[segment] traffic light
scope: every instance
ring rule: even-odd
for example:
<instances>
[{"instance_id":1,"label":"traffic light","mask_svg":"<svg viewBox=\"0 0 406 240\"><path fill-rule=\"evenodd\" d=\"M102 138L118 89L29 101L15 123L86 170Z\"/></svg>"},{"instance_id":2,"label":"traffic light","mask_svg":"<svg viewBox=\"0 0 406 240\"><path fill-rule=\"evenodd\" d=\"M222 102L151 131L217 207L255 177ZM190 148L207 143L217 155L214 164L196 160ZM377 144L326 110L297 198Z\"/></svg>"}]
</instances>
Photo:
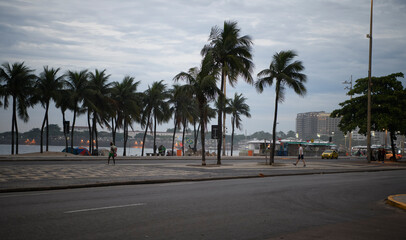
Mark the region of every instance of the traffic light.
<instances>
[{"instance_id":1,"label":"traffic light","mask_svg":"<svg viewBox=\"0 0 406 240\"><path fill-rule=\"evenodd\" d=\"M69 134L70 130L70 121L64 121L63 124L63 130L65 134Z\"/></svg>"}]
</instances>

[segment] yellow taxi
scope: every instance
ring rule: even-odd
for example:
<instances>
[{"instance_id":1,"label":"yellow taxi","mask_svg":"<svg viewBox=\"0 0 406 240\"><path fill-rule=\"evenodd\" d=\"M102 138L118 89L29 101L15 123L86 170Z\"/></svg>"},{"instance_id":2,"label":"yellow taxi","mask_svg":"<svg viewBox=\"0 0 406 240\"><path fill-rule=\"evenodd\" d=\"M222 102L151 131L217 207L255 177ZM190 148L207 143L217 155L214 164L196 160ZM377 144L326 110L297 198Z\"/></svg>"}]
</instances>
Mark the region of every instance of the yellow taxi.
<instances>
[{"instance_id":1,"label":"yellow taxi","mask_svg":"<svg viewBox=\"0 0 406 240\"><path fill-rule=\"evenodd\" d=\"M385 156L385 160L394 160L394 157L391 150L387 150ZM402 155L400 154L395 154L396 156L396 160L400 160L402 157Z\"/></svg>"},{"instance_id":2,"label":"yellow taxi","mask_svg":"<svg viewBox=\"0 0 406 240\"><path fill-rule=\"evenodd\" d=\"M331 150L326 150L322 153L321 157L322 159L326 158L329 159L334 159L332 158L338 159L338 152L336 150L330 149Z\"/></svg>"}]
</instances>

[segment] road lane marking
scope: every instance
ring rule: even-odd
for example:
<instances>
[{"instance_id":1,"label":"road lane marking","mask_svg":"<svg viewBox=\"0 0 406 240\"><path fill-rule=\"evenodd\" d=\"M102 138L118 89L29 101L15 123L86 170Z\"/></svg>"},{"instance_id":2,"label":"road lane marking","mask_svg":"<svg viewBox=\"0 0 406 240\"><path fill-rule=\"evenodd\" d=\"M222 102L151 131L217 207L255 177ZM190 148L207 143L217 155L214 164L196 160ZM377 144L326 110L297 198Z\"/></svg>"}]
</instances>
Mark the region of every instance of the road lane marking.
<instances>
[{"instance_id":1,"label":"road lane marking","mask_svg":"<svg viewBox=\"0 0 406 240\"><path fill-rule=\"evenodd\" d=\"M64 212L65 214L78 213L80 212L95 211L110 209L121 208L127 207L131 207L145 205L145 203L137 203L133 204L121 205L114 206L110 206L97 208L93 208L85 209L75 210Z\"/></svg>"},{"instance_id":2,"label":"road lane marking","mask_svg":"<svg viewBox=\"0 0 406 240\"><path fill-rule=\"evenodd\" d=\"M46 195L51 194L49 193L34 193L32 194L16 194L8 195L0 196L0 198L4 198L17 197L35 196Z\"/></svg>"}]
</instances>

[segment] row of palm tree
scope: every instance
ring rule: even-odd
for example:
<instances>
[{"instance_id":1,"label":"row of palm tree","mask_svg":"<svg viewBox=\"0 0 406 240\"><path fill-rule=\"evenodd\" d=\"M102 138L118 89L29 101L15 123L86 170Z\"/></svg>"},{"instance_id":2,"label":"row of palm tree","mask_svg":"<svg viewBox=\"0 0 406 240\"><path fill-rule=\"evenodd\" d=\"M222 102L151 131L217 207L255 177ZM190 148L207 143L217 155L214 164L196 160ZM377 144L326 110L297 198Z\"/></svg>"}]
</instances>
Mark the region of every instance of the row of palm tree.
<instances>
[{"instance_id":1,"label":"row of palm tree","mask_svg":"<svg viewBox=\"0 0 406 240\"><path fill-rule=\"evenodd\" d=\"M187 82L183 85L176 84L169 90L163 80L155 82L144 92L136 91L140 82L136 82L133 77L127 76L120 82L109 82L110 75L106 75L106 70L100 71L96 69L94 73L87 70L79 71L68 71L64 74L59 75L60 69L44 67L43 71L38 77L33 74L33 70L29 68L23 63L3 64L0 71L0 95L4 97L4 101L0 103L7 109L9 96L13 102L12 131L12 154L14 154L14 137L18 136L17 115L25 122L29 119L27 108L39 103L46 109L41 130L41 152L43 152L43 131L48 129L48 111L50 102L54 100L56 107L61 109L64 122L66 109L73 112L73 119L71 127L71 148L73 148L73 140L76 117L82 114L87 114L91 152L98 149L97 132L97 127L106 127L111 130L114 143L117 129L122 129L124 133L124 155L126 155L126 144L128 137L128 131L137 123L145 130L143 142L142 155L144 155L145 138L148 130L152 131L154 135L154 153L156 153L156 125L169 121L173 116L174 128L173 143L176 130L182 126L183 130L183 138L188 124L192 124L194 129L194 149L196 149L197 139L200 132L202 151L202 164L205 165L205 133L207 124L217 111L218 123L219 128L225 130L225 120L226 114L231 114L232 140L235 128L241 129L241 116L250 117L250 110L242 94L235 94L234 99L227 99L226 94L227 79L231 86L235 85L239 77L249 83L254 84L258 92L263 92L265 86L276 85L275 109L273 127L273 142L275 142L278 104L284 101L285 86L292 87L297 94L302 95L306 93L305 83L307 78L302 72L304 68L301 61L292 61L298 55L293 51L282 51L274 55L269 68L262 70L257 76L258 80L254 82L252 75L254 65L252 61L252 41L250 35L240 36L240 30L235 22L225 20L223 29L216 26L212 28L209 37L209 43L203 47L201 65L180 73L172 79L176 82L182 80ZM225 133L220 131L220 135L218 141L217 164L221 164L221 152ZM273 161L275 145L271 146L271 165ZM48 150L48 133L46 133L46 150ZM216 101L216 109L212 109L212 103ZM18 154L18 141L16 141L16 154ZM220 79L220 87L216 86ZM175 148L172 143L172 153Z\"/></svg>"},{"instance_id":2,"label":"row of palm tree","mask_svg":"<svg viewBox=\"0 0 406 240\"><path fill-rule=\"evenodd\" d=\"M239 77L248 83L255 84L256 89L259 93L263 92L265 86L276 85L276 91L273 128L272 134L274 143L276 142L276 131L278 104L284 101L285 86L292 87L298 95L303 96L307 93L304 84L307 80L306 74L301 73L305 70L302 62L294 59L297 55L295 51L290 50L281 52L274 54L270 66L260 72L257 76L258 80L254 83L252 75L254 65L252 61L252 47L253 43L251 37L248 35L241 36L237 23L233 21L225 21L222 29L217 26L212 28L208 39L209 43L205 45L201 51L203 57L202 64L202 69L208 68L204 76L209 76L215 80L220 80L220 88L217 88L217 95L218 127L223 130L219 132L217 150L217 164L221 166L221 155L225 153L225 148L221 148L225 141L225 123L226 113L232 113L232 140L234 132L234 126L241 128L240 116L243 115L250 118L249 106L245 104L245 98L241 95L235 94L234 99L231 103L233 107L227 109L227 101L226 92L227 78L230 85L234 87ZM275 144L271 145L270 164L274 163ZM188 77L186 73L182 73L174 79L178 79L182 77L190 80L193 75ZM201 101L206 101L215 96L209 95ZM202 73L197 70L195 76ZM233 139L231 146L233 149Z\"/></svg>"},{"instance_id":3,"label":"row of palm tree","mask_svg":"<svg viewBox=\"0 0 406 240\"><path fill-rule=\"evenodd\" d=\"M29 117L27 112L27 108L39 103L44 107L45 112L41 130L41 137L40 152L43 153L44 139L44 130L46 130L46 151L48 151L48 140L49 118L48 114L51 101L55 102L56 106L62 110L63 121L66 121L65 111L69 109L73 112L73 119L71 127L71 148L73 148L73 139L77 115L86 114L88 121L90 150L98 149L97 132L97 126L107 127L112 130L112 137L115 142L115 134L118 128L124 129L124 146L127 146L128 129L136 122L141 124L145 129L143 144L145 143L145 138L148 129L154 127L154 147L156 143L156 126L161 123L166 122L170 119L173 111L175 122L175 127L181 124L183 128L183 139L189 122L196 126L196 122L200 122L198 129L205 129L208 120L214 117L214 112L205 99L201 100L204 93L196 94L199 90L200 79L205 80L202 74L210 75L196 69L189 70L189 79L186 85L174 85L173 89L168 90L163 81L155 82L143 93L136 92L140 82L135 82L133 77L126 76L121 83L115 82L108 83L109 75L105 74L106 70L100 71L96 69L94 73L86 70L80 71L69 71L65 74L59 74L60 68L56 69L45 66L43 70L38 77L29 73L33 71L22 63L16 63L12 65L2 64L2 76L7 76L6 85L1 85L4 90L12 83L18 86L22 84L16 76L26 75L27 81L31 79L33 81L25 83L24 93L19 99L15 100L19 114L24 112L22 119L28 121ZM215 78L211 76L206 78L212 80L212 85L202 86L204 91L209 91L208 98L213 99L216 93ZM13 129L17 129L16 133L12 132L12 137L18 136L16 121L13 117ZM6 108L8 105L8 95L2 92ZM176 75L174 79L180 79L184 77L184 73ZM198 120L202 115L206 119L202 122ZM199 114L200 109L204 109L203 115ZM18 155L18 140L15 149ZM12 155L14 152L14 140L12 146ZM203 101L203 105L199 105L199 100ZM190 101L194 98L198 101ZM96 146L93 146L94 138ZM126 147L123 154L126 155ZM184 140L181 145L184 146Z\"/></svg>"}]
</instances>

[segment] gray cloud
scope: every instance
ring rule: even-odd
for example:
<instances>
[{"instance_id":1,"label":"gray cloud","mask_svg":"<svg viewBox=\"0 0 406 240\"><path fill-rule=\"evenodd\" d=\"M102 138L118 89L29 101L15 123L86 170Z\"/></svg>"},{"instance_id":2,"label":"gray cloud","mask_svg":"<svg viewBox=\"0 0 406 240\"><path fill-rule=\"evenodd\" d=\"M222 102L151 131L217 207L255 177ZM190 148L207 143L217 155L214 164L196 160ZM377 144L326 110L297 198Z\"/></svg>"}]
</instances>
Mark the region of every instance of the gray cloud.
<instances>
[{"instance_id":1,"label":"gray cloud","mask_svg":"<svg viewBox=\"0 0 406 240\"><path fill-rule=\"evenodd\" d=\"M370 1L333 0L287 1L252 0L247 1L225 0L218 1L184 0L166 1L162 0L146 1L121 0L117 1L59 1L41 0L31 1L0 1L0 62L24 61L39 73L44 65L61 67L63 71L88 68L91 72L96 68L107 69L112 81L119 81L126 75L131 75L142 82L138 90L143 91L154 81L163 79L171 87L173 75L200 64L200 50L206 44L211 27L217 25L221 27L224 20L236 20L243 33L250 35L254 42L254 52L255 74L269 66L273 54L282 50L292 49L297 51L306 68L308 95L302 99L288 89L285 102L280 106L278 130L295 130L295 120L297 112L316 111L330 111L338 107L338 103L347 99L342 82L353 76L354 80L366 76L368 68L368 40L365 36L369 31ZM375 2L374 16L373 75L379 76L401 71L406 72L406 31L404 27L406 3L401 0ZM229 87L228 96L233 96L234 92L244 93L250 103L253 119L244 119L244 128L250 133L261 130L270 131L273 119L274 88L267 89L259 95L252 86L240 81L234 89ZM28 124L20 123L22 131L40 126L42 110L39 106L30 112L32 118ZM8 131L11 117L9 111L1 110L0 131ZM51 122L60 123L57 110Z\"/></svg>"}]
</instances>

